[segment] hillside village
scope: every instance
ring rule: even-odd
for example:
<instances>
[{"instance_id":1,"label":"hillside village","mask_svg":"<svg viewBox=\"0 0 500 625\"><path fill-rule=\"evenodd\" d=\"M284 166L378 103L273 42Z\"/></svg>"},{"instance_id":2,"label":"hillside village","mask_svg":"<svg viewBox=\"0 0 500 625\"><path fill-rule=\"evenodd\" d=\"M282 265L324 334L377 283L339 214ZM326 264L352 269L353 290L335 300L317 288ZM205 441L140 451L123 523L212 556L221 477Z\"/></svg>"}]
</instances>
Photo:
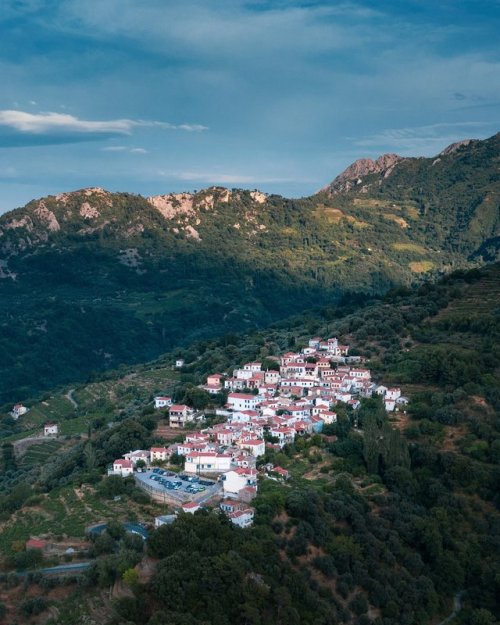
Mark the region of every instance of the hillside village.
<instances>
[{"instance_id":1,"label":"hillside village","mask_svg":"<svg viewBox=\"0 0 500 625\"><path fill-rule=\"evenodd\" d=\"M108 473L125 477L134 475L137 485L157 501L167 503L192 514L206 502L220 501L220 508L234 524L244 527L251 525L254 512L250 505L257 492L259 471L268 478L281 481L289 479L288 472L282 467L260 461L267 450L280 451L285 445L293 443L298 436L320 434L325 426L337 422L335 407L341 401L354 411L360 407L360 398L381 395L387 412L402 408L408 403L399 388L388 388L373 381L370 370L361 366L361 357L347 355L350 347L340 344L337 338L322 339L314 336L302 350L266 358L265 368L262 362L249 362L234 370L230 376L216 373L207 376L206 383L199 387L214 397L227 392L227 403L216 411L216 416L221 422L199 430L191 429L186 433L183 441L163 447L132 451L115 460ZM173 403L170 396L157 396L154 400L155 409L168 409L170 428L189 428L204 420L204 415L188 405ZM182 458L184 472L181 476L160 467L175 456ZM170 516L157 518L157 524L172 521L176 517Z\"/></svg>"}]
</instances>

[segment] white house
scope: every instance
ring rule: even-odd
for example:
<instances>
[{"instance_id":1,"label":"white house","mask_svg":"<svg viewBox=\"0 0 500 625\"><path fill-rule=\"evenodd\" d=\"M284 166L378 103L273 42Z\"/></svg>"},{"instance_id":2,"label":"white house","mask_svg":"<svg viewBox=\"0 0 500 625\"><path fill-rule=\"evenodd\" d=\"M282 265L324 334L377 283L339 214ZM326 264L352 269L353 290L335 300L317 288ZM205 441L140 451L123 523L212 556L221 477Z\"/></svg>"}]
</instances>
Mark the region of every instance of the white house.
<instances>
[{"instance_id":1,"label":"white house","mask_svg":"<svg viewBox=\"0 0 500 625\"><path fill-rule=\"evenodd\" d=\"M14 405L12 410L10 414L11 414L12 418L16 420L21 416L27 413L29 409L23 405L18 403L18 404Z\"/></svg>"},{"instance_id":2,"label":"white house","mask_svg":"<svg viewBox=\"0 0 500 625\"><path fill-rule=\"evenodd\" d=\"M126 459L131 461L135 467L141 459L145 464L148 464L150 457L150 451L146 450L135 450L137 451L132 451L122 456Z\"/></svg>"},{"instance_id":3,"label":"white house","mask_svg":"<svg viewBox=\"0 0 500 625\"><path fill-rule=\"evenodd\" d=\"M244 364L243 369L245 370L249 370L253 372L260 372L261 370L261 363L259 362L251 362Z\"/></svg>"},{"instance_id":4,"label":"white house","mask_svg":"<svg viewBox=\"0 0 500 625\"><path fill-rule=\"evenodd\" d=\"M230 513L239 510L244 510L248 508L247 504L241 501L235 499L227 498L220 502L219 506L222 511L226 513Z\"/></svg>"},{"instance_id":5,"label":"white house","mask_svg":"<svg viewBox=\"0 0 500 625\"><path fill-rule=\"evenodd\" d=\"M229 378L224 381L224 388L229 389L234 391L237 390L241 390L245 388L246 386L246 379L245 379L234 377L230 378Z\"/></svg>"},{"instance_id":6,"label":"white house","mask_svg":"<svg viewBox=\"0 0 500 625\"><path fill-rule=\"evenodd\" d=\"M186 457L184 469L186 473L223 473L229 470L231 466L231 456L214 452L203 452L195 451L187 454Z\"/></svg>"},{"instance_id":7,"label":"white house","mask_svg":"<svg viewBox=\"0 0 500 625\"><path fill-rule=\"evenodd\" d=\"M254 410L256 407L259 400L258 396L250 394L240 393L229 393L227 403L228 408L238 411L247 410Z\"/></svg>"},{"instance_id":8,"label":"white house","mask_svg":"<svg viewBox=\"0 0 500 625\"><path fill-rule=\"evenodd\" d=\"M247 380L253 377L254 372L250 369L235 369L233 372L233 377L242 380Z\"/></svg>"},{"instance_id":9,"label":"white house","mask_svg":"<svg viewBox=\"0 0 500 625\"><path fill-rule=\"evenodd\" d=\"M265 441L262 439L253 438L255 439L243 440L238 441L237 445L240 449L244 449L249 450L253 457L257 457L261 456L265 454Z\"/></svg>"},{"instance_id":10,"label":"white house","mask_svg":"<svg viewBox=\"0 0 500 625\"><path fill-rule=\"evenodd\" d=\"M191 453L195 452L206 451L214 451L207 449L207 443L200 443L184 442L177 444L177 454L179 455L186 456Z\"/></svg>"},{"instance_id":11,"label":"white house","mask_svg":"<svg viewBox=\"0 0 500 625\"><path fill-rule=\"evenodd\" d=\"M350 393L346 392L336 392L335 394L335 398L339 401L346 403L350 401L352 399L352 395Z\"/></svg>"},{"instance_id":12,"label":"white house","mask_svg":"<svg viewBox=\"0 0 500 625\"><path fill-rule=\"evenodd\" d=\"M113 464L113 475L119 475L122 477L126 477L133 474L133 465L131 461L126 459L116 459Z\"/></svg>"},{"instance_id":13,"label":"white house","mask_svg":"<svg viewBox=\"0 0 500 625\"><path fill-rule=\"evenodd\" d=\"M399 388L388 388L385 395L385 399L388 400L396 400L400 398L401 396L401 389Z\"/></svg>"},{"instance_id":14,"label":"white house","mask_svg":"<svg viewBox=\"0 0 500 625\"><path fill-rule=\"evenodd\" d=\"M319 412L317 416L318 416L322 419L325 424L332 424L337 422L337 415L335 412L327 410L323 410Z\"/></svg>"},{"instance_id":15,"label":"white house","mask_svg":"<svg viewBox=\"0 0 500 625\"><path fill-rule=\"evenodd\" d=\"M267 384L275 384L279 382L280 380L280 375L279 371L275 370L267 370L265 373L264 378L264 382Z\"/></svg>"},{"instance_id":16,"label":"white house","mask_svg":"<svg viewBox=\"0 0 500 625\"><path fill-rule=\"evenodd\" d=\"M230 493L236 495L243 489L248 486L255 487L257 484L257 473L255 469L245 468L237 468L227 472L222 476L224 493L226 494Z\"/></svg>"},{"instance_id":17,"label":"white house","mask_svg":"<svg viewBox=\"0 0 500 625\"><path fill-rule=\"evenodd\" d=\"M228 517L233 524L241 528L245 528L249 527L253 524L254 514L254 509L248 508L244 510L236 510L232 512L227 513Z\"/></svg>"},{"instance_id":18,"label":"white house","mask_svg":"<svg viewBox=\"0 0 500 625\"><path fill-rule=\"evenodd\" d=\"M196 502L186 502L188 503L184 503L181 507L183 511L183 512L193 514L198 510L200 509L200 505Z\"/></svg>"},{"instance_id":19,"label":"white house","mask_svg":"<svg viewBox=\"0 0 500 625\"><path fill-rule=\"evenodd\" d=\"M176 368L180 368L184 367L185 363L185 360L181 358L177 358L175 362L175 366Z\"/></svg>"},{"instance_id":20,"label":"white house","mask_svg":"<svg viewBox=\"0 0 500 625\"><path fill-rule=\"evenodd\" d=\"M57 436L58 434L58 425L55 423L46 423L44 426L44 436Z\"/></svg>"},{"instance_id":21,"label":"white house","mask_svg":"<svg viewBox=\"0 0 500 625\"><path fill-rule=\"evenodd\" d=\"M165 396L158 396L154 398L154 403L155 409L159 409L167 407L169 407L172 405L172 401L171 397Z\"/></svg>"},{"instance_id":22,"label":"white house","mask_svg":"<svg viewBox=\"0 0 500 625\"><path fill-rule=\"evenodd\" d=\"M269 433L272 436L277 438L279 444L281 448L286 444L293 443L296 433L295 429L290 427L280 426L274 426L270 428Z\"/></svg>"},{"instance_id":23,"label":"white house","mask_svg":"<svg viewBox=\"0 0 500 625\"><path fill-rule=\"evenodd\" d=\"M387 412L391 412L395 410L396 400L390 399L384 399L384 402L385 408Z\"/></svg>"},{"instance_id":24,"label":"white house","mask_svg":"<svg viewBox=\"0 0 500 625\"><path fill-rule=\"evenodd\" d=\"M215 432L215 437L218 443L222 446L226 446L230 445L239 438L239 431L231 428L221 428Z\"/></svg>"}]
</instances>

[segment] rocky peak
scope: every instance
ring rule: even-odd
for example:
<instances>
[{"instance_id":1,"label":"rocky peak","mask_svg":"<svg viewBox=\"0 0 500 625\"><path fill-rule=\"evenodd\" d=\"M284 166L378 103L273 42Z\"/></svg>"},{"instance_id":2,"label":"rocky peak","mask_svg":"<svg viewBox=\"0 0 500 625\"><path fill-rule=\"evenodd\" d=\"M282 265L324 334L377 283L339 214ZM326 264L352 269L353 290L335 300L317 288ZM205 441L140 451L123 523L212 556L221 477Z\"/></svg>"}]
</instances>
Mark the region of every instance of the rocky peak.
<instances>
[{"instance_id":1,"label":"rocky peak","mask_svg":"<svg viewBox=\"0 0 500 625\"><path fill-rule=\"evenodd\" d=\"M452 154L456 152L459 148L467 146L471 144L474 140L472 139L466 139L453 143L440 152L438 156L444 156Z\"/></svg>"},{"instance_id":2,"label":"rocky peak","mask_svg":"<svg viewBox=\"0 0 500 625\"><path fill-rule=\"evenodd\" d=\"M406 159L394 153L390 153L379 156L376 160L368 158L359 159L349 166L328 185L321 190L331 193L346 192L358 185L362 183L362 179L366 176L372 174L380 174L384 178L388 177L392 172L396 165Z\"/></svg>"}]
</instances>

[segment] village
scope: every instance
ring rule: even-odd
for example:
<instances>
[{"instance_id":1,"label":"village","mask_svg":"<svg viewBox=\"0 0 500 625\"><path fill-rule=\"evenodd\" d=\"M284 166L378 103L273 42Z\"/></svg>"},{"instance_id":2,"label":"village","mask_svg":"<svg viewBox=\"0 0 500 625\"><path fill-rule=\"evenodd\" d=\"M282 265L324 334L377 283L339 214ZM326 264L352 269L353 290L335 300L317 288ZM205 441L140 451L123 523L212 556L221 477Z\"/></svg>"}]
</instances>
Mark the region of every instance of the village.
<instances>
[{"instance_id":1,"label":"village","mask_svg":"<svg viewBox=\"0 0 500 625\"><path fill-rule=\"evenodd\" d=\"M174 404L169 396L157 396L154 400L155 410L168 410L170 428L174 429L189 428L183 441L166 446L128 452L114 462L107 473L124 477L134 476L137 485L149 494L152 499L187 513L194 513L206 504L217 504L235 526L248 527L253 523L254 511L250 504L257 493L258 476L285 482L289 477L288 472L280 466L258 462L268 450L280 451L285 445L293 443L297 437L321 433L325 425L335 424L337 417L335 406L341 401L355 411L360 407L360 398L381 395L387 412L403 409L408 400L403 397L399 388L388 388L373 381L369 369L360 367L360 357L348 357L349 346L339 344L337 337L324 340L314 336L302 350L268 357L265 370L261 362L248 362L228 375L213 372L200 387L213 397L227 391L227 404L216 411L218 423L203 428L204 416L185 404ZM163 468L174 456L183 460L182 474ZM175 521L175 514L156 517L155 526ZM184 366L181 359L175 366Z\"/></svg>"}]
</instances>

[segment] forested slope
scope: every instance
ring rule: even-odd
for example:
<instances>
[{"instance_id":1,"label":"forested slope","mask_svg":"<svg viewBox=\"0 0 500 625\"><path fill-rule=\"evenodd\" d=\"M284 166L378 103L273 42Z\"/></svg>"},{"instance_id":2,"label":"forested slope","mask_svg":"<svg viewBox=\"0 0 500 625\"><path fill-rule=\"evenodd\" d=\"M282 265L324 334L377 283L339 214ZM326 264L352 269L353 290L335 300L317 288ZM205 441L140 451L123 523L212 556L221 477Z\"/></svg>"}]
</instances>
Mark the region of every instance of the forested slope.
<instances>
[{"instance_id":1,"label":"forested slope","mask_svg":"<svg viewBox=\"0 0 500 625\"><path fill-rule=\"evenodd\" d=\"M264 326L312 306L332 304L347 296L383 293L392 287L431 279L455 267L477 265L494 257L498 231L499 184L498 179L499 135L488 140L473 142L436 159L401 159L388 173L367 175L351 189L294 200L248 191L213 188L193 194L175 194L150 198L90 189L40 199L0 217L0 309L2 317L0 345L4 355L0 369L0 401L19 401L36 391L75 379L86 379L92 371L148 360L178 345L186 345L196 339Z\"/></svg>"}]
</instances>

